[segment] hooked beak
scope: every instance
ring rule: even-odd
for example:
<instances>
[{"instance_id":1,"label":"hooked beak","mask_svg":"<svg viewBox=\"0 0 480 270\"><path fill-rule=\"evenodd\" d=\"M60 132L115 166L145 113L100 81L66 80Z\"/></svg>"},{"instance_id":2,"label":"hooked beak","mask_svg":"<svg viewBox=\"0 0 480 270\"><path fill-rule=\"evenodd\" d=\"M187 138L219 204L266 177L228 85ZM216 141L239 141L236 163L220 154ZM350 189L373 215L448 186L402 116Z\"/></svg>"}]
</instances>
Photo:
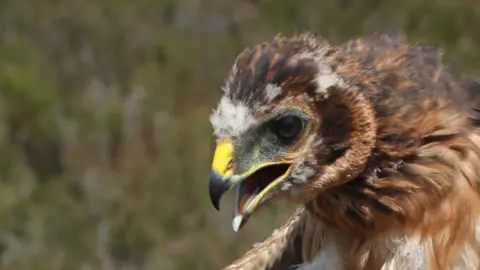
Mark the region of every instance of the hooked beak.
<instances>
[{"instance_id":1,"label":"hooked beak","mask_svg":"<svg viewBox=\"0 0 480 270\"><path fill-rule=\"evenodd\" d=\"M238 184L237 192L234 211L234 216L232 224L234 231L238 231L245 223L258 206L269 198L270 192L289 175L292 167L293 161L289 160L273 161L266 161L259 164L252 164L248 170L240 174L234 174L233 163L233 158L234 148L232 143L227 141L221 141L217 146L214 155L209 185L210 198L213 205L218 211L221 198L224 193L232 187Z\"/></svg>"},{"instance_id":2,"label":"hooked beak","mask_svg":"<svg viewBox=\"0 0 480 270\"><path fill-rule=\"evenodd\" d=\"M229 189L232 185L229 178L223 178L217 171L213 170L212 170L210 174L209 193L212 205L216 208L214 209L220 210L220 206L219 206L222 195Z\"/></svg>"}]
</instances>

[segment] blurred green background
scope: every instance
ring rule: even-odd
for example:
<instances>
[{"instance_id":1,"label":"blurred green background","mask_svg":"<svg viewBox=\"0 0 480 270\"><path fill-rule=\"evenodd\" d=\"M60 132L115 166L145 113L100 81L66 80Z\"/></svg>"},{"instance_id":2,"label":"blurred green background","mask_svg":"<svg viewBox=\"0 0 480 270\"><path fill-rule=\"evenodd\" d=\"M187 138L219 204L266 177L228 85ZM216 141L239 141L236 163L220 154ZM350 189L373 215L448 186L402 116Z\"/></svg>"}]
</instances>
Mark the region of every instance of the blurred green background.
<instances>
[{"instance_id":1,"label":"blurred green background","mask_svg":"<svg viewBox=\"0 0 480 270\"><path fill-rule=\"evenodd\" d=\"M216 212L210 204L207 188L213 144L208 116L220 97L222 84L237 54L245 47L268 39L279 32L290 34L309 29L317 30L332 43L338 44L352 37L387 28L399 27L405 30L412 42L426 42L441 45L445 50L447 59L454 60L473 76L480 75L480 1L476 0L316 0L176 0L0 0L0 269L77 269L126 270L149 269L218 269L242 254L255 242L261 240L284 221L293 208L284 203L258 214L237 234L231 229L232 193L222 203L222 212Z\"/></svg>"}]
</instances>

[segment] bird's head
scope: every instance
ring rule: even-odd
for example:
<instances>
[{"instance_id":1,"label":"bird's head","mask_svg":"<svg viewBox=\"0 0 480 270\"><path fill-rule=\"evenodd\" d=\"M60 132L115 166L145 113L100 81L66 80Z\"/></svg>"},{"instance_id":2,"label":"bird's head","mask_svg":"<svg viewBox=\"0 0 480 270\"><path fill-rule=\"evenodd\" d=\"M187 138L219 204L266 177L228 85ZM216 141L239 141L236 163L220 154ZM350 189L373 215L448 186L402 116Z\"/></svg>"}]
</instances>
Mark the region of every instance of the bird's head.
<instances>
[{"instance_id":1,"label":"bird's head","mask_svg":"<svg viewBox=\"0 0 480 270\"><path fill-rule=\"evenodd\" d=\"M224 88L224 94L210 118L217 144L213 159L210 181L210 196L213 204L218 209L221 196L228 190L235 186L237 190L234 212L233 229L237 232L249 217L264 203L273 199L282 198L298 203L304 203L311 199L321 190L338 185L352 178L364 165L373 146L372 140L375 130L372 111L353 86L347 87L346 79L336 73L341 60L337 49L312 34L304 34L291 38L277 36L270 41L247 49L240 54L236 60Z\"/></svg>"}]
</instances>

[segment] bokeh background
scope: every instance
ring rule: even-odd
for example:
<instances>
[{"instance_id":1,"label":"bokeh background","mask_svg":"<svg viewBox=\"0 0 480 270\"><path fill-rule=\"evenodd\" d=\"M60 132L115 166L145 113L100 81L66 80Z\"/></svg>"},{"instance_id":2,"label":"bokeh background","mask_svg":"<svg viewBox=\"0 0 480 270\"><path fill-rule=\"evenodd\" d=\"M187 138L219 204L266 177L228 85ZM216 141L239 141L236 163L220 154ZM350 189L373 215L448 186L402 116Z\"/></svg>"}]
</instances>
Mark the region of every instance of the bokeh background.
<instances>
[{"instance_id":1,"label":"bokeh background","mask_svg":"<svg viewBox=\"0 0 480 270\"><path fill-rule=\"evenodd\" d=\"M290 34L311 29L316 30L332 43L338 44L350 38L382 29L398 27L404 29L412 42L427 42L443 46L446 59L454 61L472 76L480 76L480 0L250 0L0 0L0 269L16 270L37 269L123 270L218 269L242 254L255 242L261 240L284 221L293 207L283 204L257 214L238 234L231 230L232 193L222 203L222 212L216 212L210 204L207 187L213 147L208 117L221 95L220 88L237 54L245 47L268 39L278 33Z\"/></svg>"}]
</instances>

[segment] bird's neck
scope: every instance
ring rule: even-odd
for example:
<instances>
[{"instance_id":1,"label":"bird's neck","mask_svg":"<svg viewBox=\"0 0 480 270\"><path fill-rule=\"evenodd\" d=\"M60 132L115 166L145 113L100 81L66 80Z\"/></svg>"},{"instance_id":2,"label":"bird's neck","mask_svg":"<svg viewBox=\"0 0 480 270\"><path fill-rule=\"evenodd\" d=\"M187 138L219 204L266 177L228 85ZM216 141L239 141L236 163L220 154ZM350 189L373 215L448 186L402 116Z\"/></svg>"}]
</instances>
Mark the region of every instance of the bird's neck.
<instances>
[{"instance_id":1,"label":"bird's neck","mask_svg":"<svg viewBox=\"0 0 480 270\"><path fill-rule=\"evenodd\" d=\"M305 203L305 208L309 213L313 219L345 235L351 235L357 238L369 238L387 231L396 229L398 226L398 220L393 216L389 216L375 210L371 207L367 206L366 202L359 201L355 202L337 194L328 192L320 194L309 202Z\"/></svg>"}]
</instances>

